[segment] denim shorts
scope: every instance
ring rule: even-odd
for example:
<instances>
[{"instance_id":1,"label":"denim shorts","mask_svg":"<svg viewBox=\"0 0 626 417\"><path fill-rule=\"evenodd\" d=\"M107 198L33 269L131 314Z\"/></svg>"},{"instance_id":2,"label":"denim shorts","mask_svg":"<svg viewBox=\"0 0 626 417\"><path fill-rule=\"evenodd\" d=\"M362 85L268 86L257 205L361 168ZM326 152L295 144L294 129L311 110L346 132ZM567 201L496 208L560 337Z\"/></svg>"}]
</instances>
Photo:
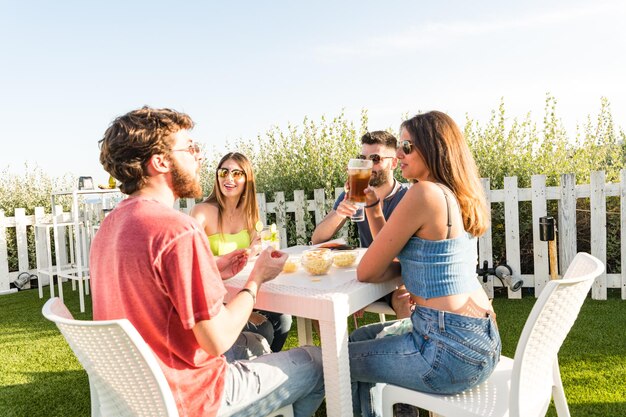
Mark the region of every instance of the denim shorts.
<instances>
[{"instance_id":1,"label":"denim shorts","mask_svg":"<svg viewBox=\"0 0 626 417\"><path fill-rule=\"evenodd\" d=\"M408 333L375 339L376 335L385 327L396 322L377 323L359 328L351 334L349 347L351 376L353 383L353 400L355 407L355 412L363 407L364 415L378 415L365 410L371 407L376 408L372 386L378 382L389 383L418 391L441 394L454 394L472 387L486 380L495 368L500 358L501 343L494 317L476 318L417 306L411 316L412 330ZM365 401L370 405L359 404Z\"/></svg>"}]
</instances>

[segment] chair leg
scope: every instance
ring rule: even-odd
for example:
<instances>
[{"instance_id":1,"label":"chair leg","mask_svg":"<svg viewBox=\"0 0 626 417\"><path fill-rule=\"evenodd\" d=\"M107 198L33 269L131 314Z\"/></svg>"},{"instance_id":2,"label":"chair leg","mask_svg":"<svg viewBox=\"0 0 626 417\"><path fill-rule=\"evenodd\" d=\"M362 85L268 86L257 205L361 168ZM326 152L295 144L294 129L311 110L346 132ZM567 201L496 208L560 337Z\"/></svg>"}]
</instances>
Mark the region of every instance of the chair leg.
<instances>
[{"instance_id":1,"label":"chair leg","mask_svg":"<svg viewBox=\"0 0 626 417\"><path fill-rule=\"evenodd\" d=\"M559 368L558 361L556 358L553 365L553 384L552 391L553 399L555 407L558 417L571 417L567 403L563 387Z\"/></svg>"},{"instance_id":2,"label":"chair leg","mask_svg":"<svg viewBox=\"0 0 626 417\"><path fill-rule=\"evenodd\" d=\"M91 409L91 417L101 417L100 404L98 393L96 388L94 384L89 380L90 389Z\"/></svg>"}]
</instances>

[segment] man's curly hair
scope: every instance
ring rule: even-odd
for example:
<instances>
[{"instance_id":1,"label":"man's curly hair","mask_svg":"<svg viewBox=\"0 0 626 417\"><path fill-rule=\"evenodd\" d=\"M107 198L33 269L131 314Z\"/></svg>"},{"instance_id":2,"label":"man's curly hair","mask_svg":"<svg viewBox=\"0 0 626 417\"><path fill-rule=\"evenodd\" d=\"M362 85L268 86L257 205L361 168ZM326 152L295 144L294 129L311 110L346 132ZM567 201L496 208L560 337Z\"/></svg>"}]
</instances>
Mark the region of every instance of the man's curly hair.
<instances>
[{"instance_id":1,"label":"man's curly hair","mask_svg":"<svg viewBox=\"0 0 626 417\"><path fill-rule=\"evenodd\" d=\"M100 151L100 161L106 171L121 183L120 190L126 194L131 194L145 186L147 178L146 164L154 154L170 154L173 141L172 135L180 130L193 128L194 124L188 115L169 109L155 109L145 106L140 109L132 111L115 119L108 128L99 143Z\"/></svg>"}]
</instances>

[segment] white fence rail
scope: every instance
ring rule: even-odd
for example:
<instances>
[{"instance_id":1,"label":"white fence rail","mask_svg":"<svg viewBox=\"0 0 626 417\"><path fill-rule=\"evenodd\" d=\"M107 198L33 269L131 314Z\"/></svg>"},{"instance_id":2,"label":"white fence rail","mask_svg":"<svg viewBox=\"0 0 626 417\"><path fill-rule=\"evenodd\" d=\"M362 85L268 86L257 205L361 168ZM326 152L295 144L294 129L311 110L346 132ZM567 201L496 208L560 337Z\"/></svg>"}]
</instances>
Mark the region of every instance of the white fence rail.
<instances>
[{"instance_id":1,"label":"white fence rail","mask_svg":"<svg viewBox=\"0 0 626 417\"><path fill-rule=\"evenodd\" d=\"M547 215L548 201L558 201L558 222L559 270L565 272L576 252L576 203L578 199L589 199L591 221L590 230L591 253L606 264L607 250L606 197L618 197L620 201L620 240L626 242L626 171L622 170L620 183L606 184L604 171L591 172L590 184L576 185L574 174L562 174L559 186L546 187L545 175L536 175L532 177L530 188L517 188L517 177L505 177L504 190L491 190L488 178L482 181L489 203L502 203L504 207L504 232L504 238L506 250L506 262L512 269L514 278L523 278L524 287L533 287L537 297L549 279L548 244L539 240L539 218ZM41 229L35 230L34 225L51 216L45 214L42 208L36 208L34 215L26 216L24 208L15 209L15 217L6 217L0 210L0 291L8 289L10 284L20 272L29 270L29 258L27 240L29 233L46 233ZM294 213L297 244L307 244L305 211L310 212L316 224L320 222L334 201L325 199L324 189L314 190L314 200L307 200L303 190L294 191L294 201L286 201L284 192L276 192L272 202L267 202L265 194L258 194L261 221L267 224L267 213L275 213L282 246L287 246L287 213ZM532 225L534 274L520 274L521 262L519 218L519 202L530 202L532 206ZM592 299L607 299L607 288L621 288L621 298L626 300L626 268L622 267L620 273L602 274L592 286ZM492 268L493 250L493 230L489 229L487 233L479 239L479 266L485 259ZM7 233L8 228L15 228L19 271L9 271L7 249ZM43 236L39 235L36 251L36 263L40 268L47 265L46 247L41 244ZM483 287L491 296L499 282L491 275ZM195 203L193 199L186 199L181 210L187 212ZM619 258L622 266L626 258L626 245L621 245ZM508 298L521 298L521 293L508 290ZM337 187L336 196L343 190ZM347 228L339 232L345 236ZM61 217L70 215L63 213Z\"/></svg>"}]
</instances>

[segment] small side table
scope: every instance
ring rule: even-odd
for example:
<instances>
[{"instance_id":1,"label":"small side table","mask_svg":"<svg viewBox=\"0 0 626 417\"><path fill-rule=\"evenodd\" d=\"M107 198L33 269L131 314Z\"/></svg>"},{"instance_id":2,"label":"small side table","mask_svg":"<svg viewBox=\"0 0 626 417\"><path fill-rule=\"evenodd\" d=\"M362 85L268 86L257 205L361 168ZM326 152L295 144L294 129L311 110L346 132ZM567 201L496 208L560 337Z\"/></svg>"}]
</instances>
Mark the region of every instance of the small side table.
<instances>
[{"instance_id":1,"label":"small side table","mask_svg":"<svg viewBox=\"0 0 626 417\"><path fill-rule=\"evenodd\" d=\"M88 262L91 227L94 227L90 219L83 219L83 213L79 208L79 197L91 195L99 196L103 204L104 209L105 195L121 194L120 189L99 189L77 190L67 191L53 192L51 196L52 207L55 207L57 197L65 195L72 195L72 206L71 210L74 247L74 263L68 268L57 268L57 275L59 283L59 297L63 300L62 278L78 281L80 304L80 311L85 312L84 299L84 295L89 293L89 267ZM56 216L53 216L53 231L55 248L59 247L58 236L58 224ZM61 266L61 261L59 255L59 251L56 251L56 264Z\"/></svg>"},{"instance_id":2,"label":"small side table","mask_svg":"<svg viewBox=\"0 0 626 417\"><path fill-rule=\"evenodd\" d=\"M54 275L58 274L59 269L71 267L70 266L74 257L74 249L73 240L70 240L70 264L62 265L59 264L55 265L52 264L52 248L50 234L51 229L55 227L53 223L42 222L34 224L35 230L36 247L41 248L45 248L46 254L46 264L43 264L40 260L42 256L38 255L37 258L37 266L38 282L39 298L43 298L43 282L42 275L49 276L50 296L51 298L55 296L54 283ZM57 227L67 227L71 234L72 222L57 222ZM44 235L45 244L40 246L39 242L40 229ZM60 247L56 247L58 251L62 249ZM59 255L57 262L60 257Z\"/></svg>"}]
</instances>

